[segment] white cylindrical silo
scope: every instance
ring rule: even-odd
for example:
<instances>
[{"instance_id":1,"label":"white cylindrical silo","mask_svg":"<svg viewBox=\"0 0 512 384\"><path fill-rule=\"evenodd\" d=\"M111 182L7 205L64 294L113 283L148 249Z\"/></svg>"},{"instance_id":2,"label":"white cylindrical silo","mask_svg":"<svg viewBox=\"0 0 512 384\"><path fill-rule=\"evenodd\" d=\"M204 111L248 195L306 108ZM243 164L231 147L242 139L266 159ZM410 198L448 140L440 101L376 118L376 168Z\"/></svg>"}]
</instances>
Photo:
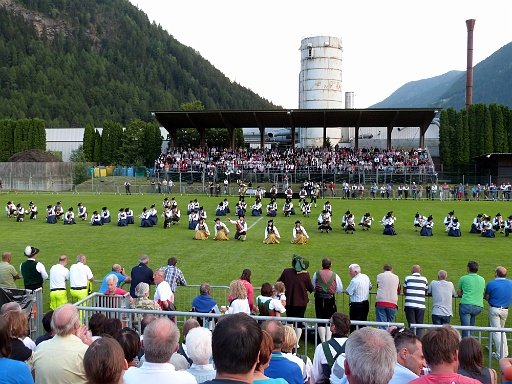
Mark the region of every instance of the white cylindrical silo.
<instances>
[{"instance_id":1,"label":"white cylindrical silo","mask_svg":"<svg viewBox=\"0 0 512 384\"><path fill-rule=\"evenodd\" d=\"M299 76L299 109L341 109L343 104L342 81L342 39L338 37L324 36L304 37L301 42L301 70ZM301 144L305 147L320 147L323 143L323 129L319 128L301 128ZM327 128L327 135L333 145L337 144L342 136L341 128Z\"/></svg>"},{"instance_id":2,"label":"white cylindrical silo","mask_svg":"<svg viewBox=\"0 0 512 384\"><path fill-rule=\"evenodd\" d=\"M345 92L345 109L354 109L355 107L355 93L353 92Z\"/></svg>"}]
</instances>

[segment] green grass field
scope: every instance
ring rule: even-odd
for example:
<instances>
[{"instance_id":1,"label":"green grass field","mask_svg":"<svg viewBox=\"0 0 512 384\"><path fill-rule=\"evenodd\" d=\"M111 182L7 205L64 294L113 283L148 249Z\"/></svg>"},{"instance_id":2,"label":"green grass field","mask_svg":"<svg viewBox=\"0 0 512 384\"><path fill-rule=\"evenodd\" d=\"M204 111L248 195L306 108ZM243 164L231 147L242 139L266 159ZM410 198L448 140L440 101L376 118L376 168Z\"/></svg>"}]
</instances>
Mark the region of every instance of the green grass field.
<instances>
[{"instance_id":1,"label":"green grass field","mask_svg":"<svg viewBox=\"0 0 512 384\"><path fill-rule=\"evenodd\" d=\"M90 213L104 206L109 208L113 217L117 217L118 208L129 206L137 217L144 206L157 205L160 215L163 195L150 194L138 195L89 194L2 193L4 203L11 199L27 208L29 201L34 201L40 212L36 221L29 220L19 223L2 215L0 222L2 237L1 250L11 252L13 256L12 264L17 268L24 259L23 250L28 244L40 249L38 260L45 264L47 271L63 253L70 258L69 268L79 253L85 254L96 279L100 279L110 270L113 263L120 263L128 271L137 264L140 254L149 254L152 269L165 265L169 256L176 256L189 284L200 284L206 281L213 285L228 285L231 280L238 278L244 268L251 268L253 286L259 286L265 282L274 283L283 269L289 267L294 252L310 259L310 274L320 268L322 258L331 257L333 264L333 270L339 274L345 287L349 284L348 265L357 262L374 283L384 263L391 263L402 282L413 264L420 264L424 275L430 280L436 279L438 269L446 269L450 280L456 285L459 277L466 273L466 265L469 260L477 260L480 264L480 274L487 280L494 278L494 270L497 265L509 266L512 237L506 238L500 233L493 240L469 234L471 222L478 212L494 216L498 211L506 218L512 213L511 202L438 201L352 200L330 199L333 209L332 234L320 233L317 229L317 217L325 200L321 200L308 219L298 215L287 218L279 215L274 219L281 236L281 244L268 245L262 244L267 217L246 217L249 229L246 243L233 240L234 227L223 218L231 232L231 241L225 242L191 240L194 232L187 229L186 205L195 197L208 213L208 224L213 233L215 209L221 199L207 196L175 196L182 213L182 224L163 230L163 222L152 228L139 228L140 219L136 218L136 225L127 227L117 227L115 222L99 227L92 227L89 223L78 220L76 225L68 226L60 222L54 225L45 224L45 206L61 201L65 209L72 206L76 212L78 202L82 202ZM357 231L352 235L344 233L341 228L341 216L348 208L355 214L357 223L365 212L369 211L375 219L371 231ZM417 211L426 216L434 215L434 237L422 237L414 231L413 218ZM453 210L461 223L462 238L451 238L446 235L442 222L449 210ZM294 223L299 217L310 236L310 242L303 246L290 244ZM391 209L397 218L396 226L397 236L384 236L379 221ZM347 301L339 297L339 310L348 311ZM239 197L233 196L229 198L232 213ZM482 313L479 325L487 325L487 315ZM313 302L308 309L308 315L314 317ZM46 311L49 290L44 291ZM400 312L397 321L405 321ZM254 198L247 198L250 207ZM376 318L371 309L370 319ZM284 201L279 200L279 211ZM459 324L456 317L452 323Z\"/></svg>"}]
</instances>

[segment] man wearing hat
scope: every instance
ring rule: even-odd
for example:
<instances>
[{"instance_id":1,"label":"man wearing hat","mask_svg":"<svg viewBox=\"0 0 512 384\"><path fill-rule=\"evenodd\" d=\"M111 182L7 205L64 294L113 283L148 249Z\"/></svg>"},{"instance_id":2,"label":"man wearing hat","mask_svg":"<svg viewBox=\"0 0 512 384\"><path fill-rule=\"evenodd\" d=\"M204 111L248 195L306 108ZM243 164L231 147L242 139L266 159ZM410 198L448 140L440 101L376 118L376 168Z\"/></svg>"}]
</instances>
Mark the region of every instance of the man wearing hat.
<instances>
[{"instance_id":1,"label":"man wearing hat","mask_svg":"<svg viewBox=\"0 0 512 384\"><path fill-rule=\"evenodd\" d=\"M99 211L94 211L92 216L91 219L91 224L94 226L99 226L103 225L102 221L101 216L98 212Z\"/></svg>"},{"instance_id":2,"label":"man wearing hat","mask_svg":"<svg viewBox=\"0 0 512 384\"><path fill-rule=\"evenodd\" d=\"M372 227L371 226L373 219L368 211L361 219L359 224L362 228L363 232L364 230L368 230Z\"/></svg>"},{"instance_id":3,"label":"man wearing hat","mask_svg":"<svg viewBox=\"0 0 512 384\"><path fill-rule=\"evenodd\" d=\"M246 239L247 228L247 224L244 219L244 215L239 215L239 220L234 221L229 218L227 218L230 223L235 225L236 227L235 239L245 241Z\"/></svg>"},{"instance_id":4,"label":"man wearing hat","mask_svg":"<svg viewBox=\"0 0 512 384\"><path fill-rule=\"evenodd\" d=\"M46 223L55 224L57 220L57 217L53 208L51 205L48 205L47 208L46 213L47 211Z\"/></svg>"},{"instance_id":5,"label":"man wearing hat","mask_svg":"<svg viewBox=\"0 0 512 384\"><path fill-rule=\"evenodd\" d=\"M24 254L27 258L26 262L21 263L20 268L22 276L23 276L25 289L30 290L35 290L39 288L42 288L44 280L48 279L48 275L44 266L42 263L36 261L36 257L40 250L31 246L27 246L25 249Z\"/></svg>"},{"instance_id":6,"label":"man wearing hat","mask_svg":"<svg viewBox=\"0 0 512 384\"><path fill-rule=\"evenodd\" d=\"M492 224L494 231L502 233L505 233L503 232L504 224L503 219L501 213L497 213L495 217L496 218L493 218Z\"/></svg>"},{"instance_id":7,"label":"man wearing hat","mask_svg":"<svg viewBox=\"0 0 512 384\"><path fill-rule=\"evenodd\" d=\"M481 232L480 226L483 219L483 214L479 213L476 218L475 217L471 227L470 233L476 233L480 234Z\"/></svg>"},{"instance_id":8,"label":"man wearing hat","mask_svg":"<svg viewBox=\"0 0 512 384\"><path fill-rule=\"evenodd\" d=\"M309 261L301 256L294 254L292 257L292 267L284 269L281 275L277 280L284 283L287 297L286 306L286 313L288 317L293 317L304 318L307 305L309 301L308 292L311 293L314 291L314 287L311 281L310 275L307 269L309 266ZM298 324L297 333L297 339L299 340L301 336L303 324Z\"/></svg>"},{"instance_id":9,"label":"man wearing hat","mask_svg":"<svg viewBox=\"0 0 512 384\"><path fill-rule=\"evenodd\" d=\"M25 211L20 202L16 206L16 221L19 222L23 222L24 220Z\"/></svg>"},{"instance_id":10,"label":"man wearing hat","mask_svg":"<svg viewBox=\"0 0 512 384\"><path fill-rule=\"evenodd\" d=\"M64 213L63 208L60 201L59 200L53 208L54 211L57 219L60 219Z\"/></svg>"}]
</instances>

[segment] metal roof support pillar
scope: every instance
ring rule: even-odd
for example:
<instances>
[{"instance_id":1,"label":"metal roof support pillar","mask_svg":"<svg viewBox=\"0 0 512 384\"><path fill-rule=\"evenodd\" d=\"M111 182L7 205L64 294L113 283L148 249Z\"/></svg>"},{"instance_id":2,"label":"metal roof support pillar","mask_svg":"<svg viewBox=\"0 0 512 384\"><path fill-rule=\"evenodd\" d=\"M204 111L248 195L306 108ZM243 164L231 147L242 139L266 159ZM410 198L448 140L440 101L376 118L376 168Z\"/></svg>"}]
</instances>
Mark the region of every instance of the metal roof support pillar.
<instances>
[{"instance_id":1,"label":"metal roof support pillar","mask_svg":"<svg viewBox=\"0 0 512 384\"><path fill-rule=\"evenodd\" d=\"M199 145L201 148L205 148L206 147L205 134L205 128L195 128L198 130L199 136Z\"/></svg>"},{"instance_id":2,"label":"metal roof support pillar","mask_svg":"<svg viewBox=\"0 0 512 384\"><path fill-rule=\"evenodd\" d=\"M359 147L359 128L361 127L353 127L355 128L354 145L355 150L357 150Z\"/></svg>"},{"instance_id":3,"label":"metal roof support pillar","mask_svg":"<svg viewBox=\"0 0 512 384\"><path fill-rule=\"evenodd\" d=\"M387 129L387 133L386 146L387 150L390 150L391 148L391 135L394 127L392 126L388 126Z\"/></svg>"}]
</instances>

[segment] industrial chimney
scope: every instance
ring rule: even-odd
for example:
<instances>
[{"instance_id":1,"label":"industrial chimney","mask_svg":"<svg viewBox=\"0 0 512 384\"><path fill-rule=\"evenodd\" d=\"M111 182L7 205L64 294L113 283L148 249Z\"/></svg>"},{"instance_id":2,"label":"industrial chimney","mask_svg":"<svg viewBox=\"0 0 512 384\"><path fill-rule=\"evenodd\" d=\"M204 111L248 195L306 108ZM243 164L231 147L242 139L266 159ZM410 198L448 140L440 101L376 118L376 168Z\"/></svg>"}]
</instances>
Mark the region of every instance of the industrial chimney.
<instances>
[{"instance_id":1,"label":"industrial chimney","mask_svg":"<svg viewBox=\"0 0 512 384\"><path fill-rule=\"evenodd\" d=\"M466 21L468 35L467 44L467 62L466 85L466 101L465 105L466 107L466 111L468 111L469 107L472 103L473 74L473 32L476 19L470 19Z\"/></svg>"}]
</instances>

